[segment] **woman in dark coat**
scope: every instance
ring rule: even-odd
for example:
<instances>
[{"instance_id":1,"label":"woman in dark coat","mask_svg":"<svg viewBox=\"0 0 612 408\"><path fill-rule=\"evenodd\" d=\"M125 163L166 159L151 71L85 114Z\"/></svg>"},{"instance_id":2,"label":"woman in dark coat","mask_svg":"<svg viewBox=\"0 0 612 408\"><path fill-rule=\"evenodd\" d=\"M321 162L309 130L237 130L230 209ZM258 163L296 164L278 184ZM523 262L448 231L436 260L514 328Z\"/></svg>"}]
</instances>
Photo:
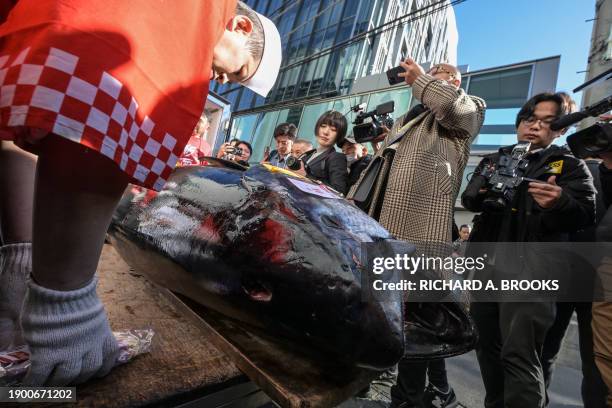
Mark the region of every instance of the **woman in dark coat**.
<instances>
[{"instance_id":1,"label":"woman in dark coat","mask_svg":"<svg viewBox=\"0 0 612 408\"><path fill-rule=\"evenodd\" d=\"M336 151L334 147L334 143L340 147L346 135L347 127L347 121L341 113L336 111L327 111L317 121L315 128L315 134L318 145L317 148L304 158L305 168L306 174L310 177L320 181L341 193L346 194L348 187L348 170L346 156Z\"/></svg>"}]
</instances>

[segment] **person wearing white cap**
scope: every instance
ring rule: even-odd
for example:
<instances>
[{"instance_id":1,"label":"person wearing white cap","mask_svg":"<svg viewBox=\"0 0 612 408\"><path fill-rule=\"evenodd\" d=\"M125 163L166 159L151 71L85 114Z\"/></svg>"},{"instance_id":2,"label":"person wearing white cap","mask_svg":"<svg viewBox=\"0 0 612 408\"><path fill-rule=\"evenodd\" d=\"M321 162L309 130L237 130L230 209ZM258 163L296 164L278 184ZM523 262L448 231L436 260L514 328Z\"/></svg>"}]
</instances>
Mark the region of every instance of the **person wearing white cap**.
<instances>
[{"instance_id":1,"label":"person wearing white cap","mask_svg":"<svg viewBox=\"0 0 612 408\"><path fill-rule=\"evenodd\" d=\"M280 34L272 21L251 9L242 2L238 2L235 17L229 22L223 35L215 47L213 58L213 79L221 83L236 82L241 84L262 96L266 97L276 81L282 59ZM248 53L243 52L246 47Z\"/></svg>"},{"instance_id":2,"label":"person wearing white cap","mask_svg":"<svg viewBox=\"0 0 612 408\"><path fill-rule=\"evenodd\" d=\"M170 176L201 115L211 79L241 83L264 97L275 83L281 61L280 37L272 22L234 0L61 0L21 0L0 5L0 67L9 74L0 76L0 87L13 90L0 115L0 258L0 350L28 344L31 364L23 384L27 386L58 386L81 383L108 374L116 363L119 349L102 304L97 295L95 274L112 214L129 182L159 191Z\"/></svg>"}]
</instances>

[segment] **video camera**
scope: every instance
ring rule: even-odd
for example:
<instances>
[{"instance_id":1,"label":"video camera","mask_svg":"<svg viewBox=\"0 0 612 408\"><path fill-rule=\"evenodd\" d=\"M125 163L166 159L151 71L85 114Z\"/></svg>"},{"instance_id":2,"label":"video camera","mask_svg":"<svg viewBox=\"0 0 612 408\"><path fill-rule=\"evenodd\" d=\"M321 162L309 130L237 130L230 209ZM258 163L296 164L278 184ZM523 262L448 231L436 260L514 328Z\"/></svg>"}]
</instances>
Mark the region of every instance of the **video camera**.
<instances>
[{"instance_id":1,"label":"video camera","mask_svg":"<svg viewBox=\"0 0 612 408\"><path fill-rule=\"evenodd\" d=\"M359 113L358 114L354 121L353 134L355 141L359 143L369 142L384 133L383 125L389 129L393 126L394 121L390 114L394 111L394 101L390 101L377 106L376 109L369 112L364 112L367 105L363 104L357 105L351 108L351 111ZM371 120L367 122L366 121L369 117Z\"/></svg>"},{"instance_id":2,"label":"video camera","mask_svg":"<svg viewBox=\"0 0 612 408\"><path fill-rule=\"evenodd\" d=\"M612 124L603 122L599 122L568 136L567 141L570 148L576 157L581 158L592 157L602 153L612 152ZM611 110L612 110L612 95L611 95L587 107L581 111L569 114L562 117L553 122L550 127L553 130L559 130L572 125L588 117L597 117ZM574 92L580 91L603 80L610 80L612 77L612 69L610 69L575 89Z\"/></svg>"},{"instance_id":3,"label":"video camera","mask_svg":"<svg viewBox=\"0 0 612 408\"><path fill-rule=\"evenodd\" d=\"M485 178L488 188L487 195L483 201L483 205L489 209L498 211L503 209L512 202L515 193L520 184L524 181L538 181L523 176L528 166L529 162L526 158L532 143L517 143L510 154L500 156L497 163L485 163L485 167L480 174Z\"/></svg>"}]
</instances>

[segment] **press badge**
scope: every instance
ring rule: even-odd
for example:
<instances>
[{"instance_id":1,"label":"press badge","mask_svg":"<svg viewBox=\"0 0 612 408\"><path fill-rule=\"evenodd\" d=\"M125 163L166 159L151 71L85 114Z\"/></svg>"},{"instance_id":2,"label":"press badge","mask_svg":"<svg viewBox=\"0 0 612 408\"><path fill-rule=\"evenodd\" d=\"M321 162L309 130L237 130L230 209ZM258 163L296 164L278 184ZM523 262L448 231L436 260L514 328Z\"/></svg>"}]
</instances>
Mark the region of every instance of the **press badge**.
<instances>
[{"instance_id":1,"label":"press badge","mask_svg":"<svg viewBox=\"0 0 612 408\"><path fill-rule=\"evenodd\" d=\"M562 172L563 164L563 160L557 160L559 161L552 162L549 164L546 173L553 174L561 174Z\"/></svg>"}]
</instances>

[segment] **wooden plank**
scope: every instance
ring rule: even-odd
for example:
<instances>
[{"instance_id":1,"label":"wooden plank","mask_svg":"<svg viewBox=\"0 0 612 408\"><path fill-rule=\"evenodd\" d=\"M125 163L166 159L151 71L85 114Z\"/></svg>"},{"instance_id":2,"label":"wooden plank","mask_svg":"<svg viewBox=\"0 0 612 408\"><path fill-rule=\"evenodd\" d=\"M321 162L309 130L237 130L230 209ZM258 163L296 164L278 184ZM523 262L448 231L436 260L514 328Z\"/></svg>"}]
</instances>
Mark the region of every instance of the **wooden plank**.
<instances>
[{"instance_id":1,"label":"wooden plank","mask_svg":"<svg viewBox=\"0 0 612 408\"><path fill-rule=\"evenodd\" d=\"M77 386L77 404L55 404L51 406L80 407L103 407L118 408L149 405L168 406L201 402L203 397L247 381L244 373L278 404L288 408L333 407L365 388L378 373L370 370L342 367L306 356L299 350L264 333L258 332L189 300L151 283L144 277L131 271L110 245L105 245L98 270L100 281L98 293L106 308L113 330L152 327L156 332L151 353L139 357L125 365L114 369L109 376ZM255 395L263 401L265 396Z\"/></svg>"},{"instance_id":2,"label":"wooden plank","mask_svg":"<svg viewBox=\"0 0 612 408\"><path fill-rule=\"evenodd\" d=\"M102 407L117 408L158 404L172 401L171 405L188 401L247 380L229 358L211 343L212 333L200 329L179 313L167 299L159 293L159 289L143 277L133 273L110 245L105 245L98 270L99 279L98 294L105 306L113 330L145 328L150 327L156 332L151 353L140 356L128 364L116 368L106 377L77 386L77 404L67 404L66 407Z\"/></svg>"},{"instance_id":3,"label":"wooden plank","mask_svg":"<svg viewBox=\"0 0 612 408\"><path fill-rule=\"evenodd\" d=\"M321 359L314 359L301 353L298 349L289 347L286 341L280 342L276 339L225 317L190 300L167 290L162 291L173 303L183 316L189 317L203 332L215 334L210 338L217 347L225 352L246 375L280 406L290 408L333 407L350 398L363 389L380 374L376 371L338 366Z\"/></svg>"}]
</instances>

